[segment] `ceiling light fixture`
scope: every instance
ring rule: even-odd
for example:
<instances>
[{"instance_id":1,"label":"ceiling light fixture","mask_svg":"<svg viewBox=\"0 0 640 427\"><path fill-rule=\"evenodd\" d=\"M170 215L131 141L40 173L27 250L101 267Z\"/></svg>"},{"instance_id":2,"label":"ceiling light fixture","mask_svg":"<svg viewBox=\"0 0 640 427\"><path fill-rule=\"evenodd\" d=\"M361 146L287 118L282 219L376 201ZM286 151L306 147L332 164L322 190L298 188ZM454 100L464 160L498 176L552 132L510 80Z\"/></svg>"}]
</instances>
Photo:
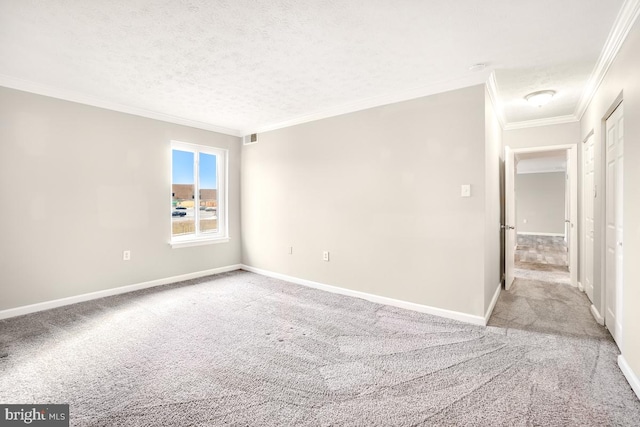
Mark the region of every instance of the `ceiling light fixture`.
<instances>
[{"instance_id":1,"label":"ceiling light fixture","mask_svg":"<svg viewBox=\"0 0 640 427\"><path fill-rule=\"evenodd\" d=\"M540 107L548 103L552 99L556 92L552 90L544 90L535 92L529 94L524 97L529 103L535 106Z\"/></svg>"},{"instance_id":2,"label":"ceiling light fixture","mask_svg":"<svg viewBox=\"0 0 640 427\"><path fill-rule=\"evenodd\" d=\"M471 65L469 68L470 71L475 72L484 70L486 67L487 66L483 63L476 63L478 64Z\"/></svg>"}]
</instances>

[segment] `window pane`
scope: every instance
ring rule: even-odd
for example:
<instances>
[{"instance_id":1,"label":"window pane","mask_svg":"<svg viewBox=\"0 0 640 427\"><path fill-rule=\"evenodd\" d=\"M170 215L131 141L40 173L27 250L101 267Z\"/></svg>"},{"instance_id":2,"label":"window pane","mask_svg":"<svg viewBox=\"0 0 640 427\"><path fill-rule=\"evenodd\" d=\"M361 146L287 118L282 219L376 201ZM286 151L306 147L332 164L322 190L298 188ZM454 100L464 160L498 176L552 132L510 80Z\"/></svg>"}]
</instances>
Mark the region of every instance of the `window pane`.
<instances>
[{"instance_id":1,"label":"window pane","mask_svg":"<svg viewBox=\"0 0 640 427\"><path fill-rule=\"evenodd\" d=\"M217 232L218 228L218 207L217 164L217 160L215 155L199 153L199 180L200 190L199 194L200 202L200 233L206 233Z\"/></svg>"},{"instance_id":2,"label":"window pane","mask_svg":"<svg viewBox=\"0 0 640 427\"><path fill-rule=\"evenodd\" d=\"M172 236L178 236L195 235L195 222L194 197L195 195L194 153L173 149L172 155Z\"/></svg>"}]
</instances>

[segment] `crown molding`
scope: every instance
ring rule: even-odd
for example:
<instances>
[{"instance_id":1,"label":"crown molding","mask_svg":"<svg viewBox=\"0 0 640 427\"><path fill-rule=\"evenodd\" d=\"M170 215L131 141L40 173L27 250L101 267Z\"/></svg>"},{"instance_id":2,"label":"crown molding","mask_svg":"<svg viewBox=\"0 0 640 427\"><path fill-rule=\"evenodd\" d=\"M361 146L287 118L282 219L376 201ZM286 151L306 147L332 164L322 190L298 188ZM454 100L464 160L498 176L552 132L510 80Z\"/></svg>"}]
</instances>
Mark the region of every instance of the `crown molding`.
<instances>
[{"instance_id":1,"label":"crown molding","mask_svg":"<svg viewBox=\"0 0 640 427\"><path fill-rule=\"evenodd\" d=\"M255 133L262 133L327 118L338 116L381 106L419 98L477 85L485 84L490 72L487 70L473 73L460 78L440 82L430 85L373 97L308 114L272 124L259 125L253 128L243 130L241 135L247 135Z\"/></svg>"},{"instance_id":2,"label":"crown molding","mask_svg":"<svg viewBox=\"0 0 640 427\"><path fill-rule=\"evenodd\" d=\"M500 101L499 91L495 75L495 71L492 71L488 78L486 82L486 87L497 118L500 124L502 129L505 129L506 122L502 105Z\"/></svg>"},{"instance_id":3,"label":"crown molding","mask_svg":"<svg viewBox=\"0 0 640 427\"><path fill-rule=\"evenodd\" d=\"M628 34L640 13L640 0L625 0L623 5L609 34L608 38L586 86L578 103L574 115L580 121L609 69L616 57Z\"/></svg>"},{"instance_id":4,"label":"crown molding","mask_svg":"<svg viewBox=\"0 0 640 427\"><path fill-rule=\"evenodd\" d=\"M520 129L543 126L562 124L567 123L571 123L579 121L577 117L573 115L566 115L562 116L558 116L546 118L530 120L526 121L514 122L509 123L505 126L504 130L513 130Z\"/></svg>"},{"instance_id":5,"label":"crown molding","mask_svg":"<svg viewBox=\"0 0 640 427\"><path fill-rule=\"evenodd\" d=\"M157 120L196 128L234 136L242 136L241 131L202 122L166 114L142 108L134 107L99 99L74 92L24 80L0 74L0 86L36 94L106 109Z\"/></svg>"}]
</instances>

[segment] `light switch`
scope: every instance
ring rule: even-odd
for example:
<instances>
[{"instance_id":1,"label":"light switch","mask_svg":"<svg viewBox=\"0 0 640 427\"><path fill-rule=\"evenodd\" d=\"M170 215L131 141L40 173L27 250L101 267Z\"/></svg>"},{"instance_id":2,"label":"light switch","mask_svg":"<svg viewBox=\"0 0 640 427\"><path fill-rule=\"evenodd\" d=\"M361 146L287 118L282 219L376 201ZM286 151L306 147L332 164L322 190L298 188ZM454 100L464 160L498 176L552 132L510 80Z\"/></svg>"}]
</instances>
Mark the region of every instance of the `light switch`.
<instances>
[{"instance_id":1,"label":"light switch","mask_svg":"<svg viewBox=\"0 0 640 427\"><path fill-rule=\"evenodd\" d=\"M467 184L465 184L461 186L461 197L470 197L471 195L471 185Z\"/></svg>"}]
</instances>

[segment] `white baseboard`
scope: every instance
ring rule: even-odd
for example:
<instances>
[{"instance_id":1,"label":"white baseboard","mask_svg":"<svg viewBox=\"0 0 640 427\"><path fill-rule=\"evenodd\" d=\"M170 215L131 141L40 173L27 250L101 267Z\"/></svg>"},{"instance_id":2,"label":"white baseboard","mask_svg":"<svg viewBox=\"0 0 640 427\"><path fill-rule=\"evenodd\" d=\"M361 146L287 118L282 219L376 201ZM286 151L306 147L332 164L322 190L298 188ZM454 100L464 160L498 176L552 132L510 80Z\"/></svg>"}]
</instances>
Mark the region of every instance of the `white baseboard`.
<instances>
[{"instance_id":1,"label":"white baseboard","mask_svg":"<svg viewBox=\"0 0 640 427\"><path fill-rule=\"evenodd\" d=\"M230 271L239 270L242 266L238 264L196 272L134 284L63 298L0 311L0 320L8 318L27 314L59 307L77 303L130 292L143 289L182 281Z\"/></svg>"},{"instance_id":2,"label":"white baseboard","mask_svg":"<svg viewBox=\"0 0 640 427\"><path fill-rule=\"evenodd\" d=\"M536 232L517 232L518 235L523 235L542 236L559 237L563 237L566 235L563 233L556 233Z\"/></svg>"},{"instance_id":3,"label":"white baseboard","mask_svg":"<svg viewBox=\"0 0 640 427\"><path fill-rule=\"evenodd\" d=\"M638 398L640 399L640 379L633 371L622 354L618 356L618 364L626 379Z\"/></svg>"},{"instance_id":4,"label":"white baseboard","mask_svg":"<svg viewBox=\"0 0 640 427\"><path fill-rule=\"evenodd\" d=\"M401 308L434 315L477 325L486 326L485 317L438 308L376 295L325 284L282 274L245 265L242 265L242 269L248 271L262 275L275 278L308 287L334 293L363 299L377 303Z\"/></svg>"},{"instance_id":5,"label":"white baseboard","mask_svg":"<svg viewBox=\"0 0 640 427\"><path fill-rule=\"evenodd\" d=\"M592 285L591 284L590 289L587 289L585 284L585 293L589 299L591 301L592 299L594 290ZM591 295L590 299L589 296L589 295Z\"/></svg>"},{"instance_id":6,"label":"white baseboard","mask_svg":"<svg viewBox=\"0 0 640 427\"><path fill-rule=\"evenodd\" d=\"M497 302L502 289L502 283L500 282L497 287L491 302L485 314L484 319L484 324L485 326L488 322L490 317L494 309Z\"/></svg>"},{"instance_id":7,"label":"white baseboard","mask_svg":"<svg viewBox=\"0 0 640 427\"><path fill-rule=\"evenodd\" d=\"M599 325L604 325L604 319L594 305L592 304L590 307L590 309L591 313Z\"/></svg>"}]
</instances>

